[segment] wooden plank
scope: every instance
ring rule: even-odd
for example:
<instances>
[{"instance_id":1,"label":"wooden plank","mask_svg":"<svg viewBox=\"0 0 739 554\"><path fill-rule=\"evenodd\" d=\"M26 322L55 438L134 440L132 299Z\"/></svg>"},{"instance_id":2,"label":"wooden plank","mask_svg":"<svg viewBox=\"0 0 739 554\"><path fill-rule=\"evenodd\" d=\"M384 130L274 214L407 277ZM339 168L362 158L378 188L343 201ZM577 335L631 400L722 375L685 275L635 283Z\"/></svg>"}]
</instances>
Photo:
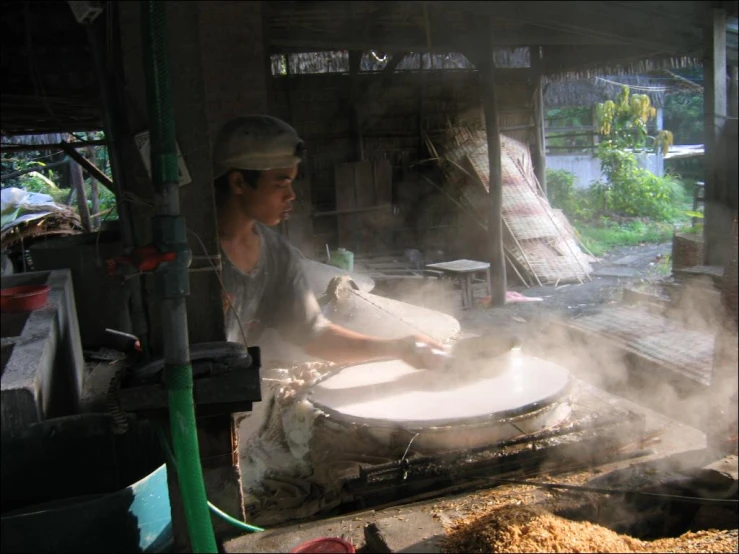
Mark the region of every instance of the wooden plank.
<instances>
[{"instance_id":1,"label":"wooden plank","mask_svg":"<svg viewBox=\"0 0 739 554\"><path fill-rule=\"evenodd\" d=\"M334 168L334 176L337 212L345 210L357 210L355 189L354 164L350 163L344 164L337 164ZM339 247L351 248L355 226L355 218L351 215L339 215L337 219L337 226Z\"/></svg>"},{"instance_id":2,"label":"wooden plank","mask_svg":"<svg viewBox=\"0 0 739 554\"><path fill-rule=\"evenodd\" d=\"M353 209L357 208L356 197L354 188L355 180L353 163L345 163L343 164L337 164L334 168L335 189L336 197L336 206L337 210Z\"/></svg>"},{"instance_id":3,"label":"wooden plank","mask_svg":"<svg viewBox=\"0 0 739 554\"><path fill-rule=\"evenodd\" d=\"M417 271L413 265L408 263L401 263L403 262L393 263L363 263L370 271Z\"/></svg>"},{"instance_id":4,"label":"wooden plank","mask_svg":"<svg viewBox=\"0 0 739 554\"><path fill-rule=\"evenodd\" d=\"M380 273L376 274L371 272L370 277L376 281L394 281L400 279L423 279L423 275L387 275Z\"/></svg>"},{"instance_id":5,"label":"wooden plank","mask_svg":"<svg viewBox=\"0 0 739 554\"><path fill-rule=\"evenodd\" d=\"M356 193L356 208L365 208L377 205L375 190L375 182L372 162L366 161L363 161L354 163L354 185Z\"/></svg>"},{"instance_id":6,"label":"wooden plank","mask_svg":"<svg viewBox=\"0 0 739 554\"><path fill-rule=\"evenodd\" d=\"M115 192L113 181L109 178L98 168L90 161L82 156L75 148L72 144L63 141L61 144L62 150L72 159L83 167L93 178L107 187L111 192Z\"/></svg>"},{"instance_id":7,"label":"wooden plank","mask_svg":"<svg viewBox=\"0 0 739 554\"><path fill-rule=\"evenodd\" d=\"M374 179L376 195L376 203L379 205L388 204L392 204L392 166L389 160L376 160L374 163Z\"/></svg>"}]
</instances>

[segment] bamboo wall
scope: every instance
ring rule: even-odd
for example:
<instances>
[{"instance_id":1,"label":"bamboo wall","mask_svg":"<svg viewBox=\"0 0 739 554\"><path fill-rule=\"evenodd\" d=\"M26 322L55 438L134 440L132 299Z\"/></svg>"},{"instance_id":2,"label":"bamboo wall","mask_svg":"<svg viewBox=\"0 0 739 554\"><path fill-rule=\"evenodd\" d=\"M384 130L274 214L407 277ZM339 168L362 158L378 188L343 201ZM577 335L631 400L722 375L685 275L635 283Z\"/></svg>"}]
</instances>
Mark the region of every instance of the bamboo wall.
<instances>
[{"instance_id":1,"label":"bamboo wall","mask_svg":"<svg viewBox=\"0 0 739 554\"><path fill-rule=\"evenodd\" d=\"M372 218L382 218L379 240L367 244L351 245L362 253L374 253L378 247L384 252L409 248L438 249L459 254L469 240L469 229L452 204L418 174L422 171L429 177L432 164L417 164L431 157L422 138L423 133L447 128L458 120L482 117L477 71L427 71L395 73L383 81L378 93L360 98L356 108L365 119L361 140L363 159L369 161L387 159L392 165L394 211L372 211ZM273 114L291 123L306 142L307 155L298 185L310 185L310 208L314 213L336 210L336 188L345 185L334 182L334 167L339 164L359 161L360 140L354 131L351 76L346 74L316 74L272 77L271 104ZM534 84L521 77L517 83L501 83L498 88L500 127L505 134L534 145ZM327 243L333 248L347 245L339 244L338 216L301 218L299 223L289 223L309 226L313 240L300 246L307 256L321 256ZM357 90L364 91L383 75L376 74L358 74ZM307 232L301 228L297 233L303 237Z\"/></svg>"}]
</instances>

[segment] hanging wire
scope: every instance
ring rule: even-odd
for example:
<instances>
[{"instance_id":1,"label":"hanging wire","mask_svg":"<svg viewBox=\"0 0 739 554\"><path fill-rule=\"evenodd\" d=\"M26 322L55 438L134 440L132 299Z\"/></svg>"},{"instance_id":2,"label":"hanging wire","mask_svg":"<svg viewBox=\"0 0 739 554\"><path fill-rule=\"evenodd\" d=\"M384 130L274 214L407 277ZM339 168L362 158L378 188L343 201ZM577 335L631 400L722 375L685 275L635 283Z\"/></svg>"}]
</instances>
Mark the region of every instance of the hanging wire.
<instances>
[{"instance_id":1,"label":"hanging wire","mask_svg":"<svg viewBox=\"0 0 739 554\"><path fill-rule=\"evenodd\" d=\"M632 90L638 90L652 92L664 92L669 89L666 87L648 87L628 84L626 83L621 83L600 77L595 77L596 80L602 81L607 83L616 85L621 86L626 86Z\"/></svg>"}]
</instances>

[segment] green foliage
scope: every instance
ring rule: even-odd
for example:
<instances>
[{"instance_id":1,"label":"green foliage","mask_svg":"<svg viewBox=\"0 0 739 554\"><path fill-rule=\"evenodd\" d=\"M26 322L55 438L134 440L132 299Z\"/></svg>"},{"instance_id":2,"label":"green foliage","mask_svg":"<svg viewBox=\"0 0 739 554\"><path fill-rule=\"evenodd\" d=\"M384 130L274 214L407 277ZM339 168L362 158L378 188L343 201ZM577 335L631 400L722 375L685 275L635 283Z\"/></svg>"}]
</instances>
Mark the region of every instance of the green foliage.
<instances>
[{"instance_id":1,"label":"green foliage","mask_svg":"<svg viewBox=\"0 0 739 554\"><path fill-rule=\"evenodd\" d=\"M580 190L575 187L576 176L572 173L565 170L561 170L547 169L547 194L551 205L556 208L561 209L570 218L580 220L587 220L593 217L595 212L592 201L591 194L586 190Z\"/></svg>"},{"instance_id":2,"label":"green foliage","mask_svg":"<svg viewBox=\"0 0 739 554\"><path fill-rule=\"evenodd\" d=\"M677 143L682 144L703 144L704 114L704 99L702 94L690 92L678 92L666 95L664 110L664 123L666 127L672 129Z\"/></svg>"},{"instance_id":3,"label":"green foliage","mask_svg":"<svg viewBox=\"0 0 739 554\"><path fill-rule=\"evenodd\" d=\"M578 224L577 228L582 244L596 256L600 256L614 248L624 246L634 246L646 243L661 243L670 241L674 232L674 226L668 223L640 220L634 220L624 223L618 223L604 216L599 222L590 224Z\"/></svg>"},{"instance_id":4,"label":"green foliage","mask_svg":"<svg viewBox=\"0 0 739 554\"><path fill-rule=\"evenodd\" d=\"M601 136L600 146L611 149L621 149L644 150L650 146L656 153L660 149L664 154L673 142L673 134L669 131L661 131L654 137L648 135L647 128L648 122L656 117L656 108L652 107L648 96L640 94L631 95L629 87L624 85L614 101L610 100L596 105L596 113L598 129Z\"/></svg>"},{"instance_id":5,"label":"green foliage","mask_svg":"<svg viewBox=\"0 0 739 554\"><path fill-rule=\"evenodd\" d=\"M650 217L660 221L669 221L675 218L681 205L685 200L685 187L676 175L669 174L659 177L639 166L633 152L617 149L601 144L597 156L601 163L601 170L606 180L597 182L591 185L598 204L604 212L611 211L622 215L640 217Z\"/></svg>"},{"instance_id":6,"label":"green foliage","mask_svg":"<svg viewBox=\"0 0 739 554\"><path fill-rule=\"evenodd\" d=\"M546 174L547 194L551 205L562 210L569 215L572 210L572 205L575 188L575 182L576 178L574 174L565 170L559 170L547 169Z\"/></svg>"},{"instance_id":7,"label":"green foliage","mask_svg":"<svg viewBox=\"0 0 739 554\"><path fill-rule=\"evenodd\" d=\"M3 178L2 188L15 187L31 192L46 194L52 197L54 201L60 204L68 203L72 209L77 210L77 205L70 188L62 188L62 165L47 169L47 165L53 157L45 151L25 151L25 152L2 153L2 173L6 175L37 168L39 171L31 171L9 178ZM114 193L98 183L99 214L106 220L117 219L116 201ZM109 177L111 177L111 171L108 153L106 146L96 146L82 151L83 155L90 156L93 163ZM95 215L92 210L91 193L91 177L87 177L84 184L88 205L91 215ZM104 138L104 132L93 132L84 137L88 140L99 140Z\"/></svg>"},{"instance_id":8,"label":"green foliage","mask_svg":"<svg viewBox=\"0 0 739 554\"><path fill-rule=\"evenodd\" d=\"M666 152L672 142L672 133L663 130L656 136L650 137L647 132L647 122L656 116L656 109L651 107L649 97L645 95L630 95L629 87L623 86L615 101L610 100L597 106L598 125L601 138L596 154L605 180L594 183L591 188L595 203L601 211L636 217L649 217L659 221L669 221L675 218L681 205L685 200L685 190L679 178L669 173L661 178L640 167L634 152L643 151L650 145L654 151Z\"/></svg>"}]
</instances>

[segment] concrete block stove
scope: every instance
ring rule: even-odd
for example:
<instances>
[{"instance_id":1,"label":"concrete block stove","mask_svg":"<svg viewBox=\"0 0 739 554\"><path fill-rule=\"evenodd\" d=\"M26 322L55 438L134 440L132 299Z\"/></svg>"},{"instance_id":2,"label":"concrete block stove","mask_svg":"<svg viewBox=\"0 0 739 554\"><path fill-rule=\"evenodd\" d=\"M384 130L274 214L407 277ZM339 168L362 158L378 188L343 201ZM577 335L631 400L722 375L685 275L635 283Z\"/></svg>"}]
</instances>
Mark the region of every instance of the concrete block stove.
<instances>
[{"instance_id":1,"label":"concrete block stove","mask_svg":"<svg viewBox=\"0 0 739 554\"><path fill-rule=\"evenodd\" d=\"M19 313L4 313L0 314L2 358L0 382L1 389L0 416L0 428L3 433L20 430L43 420L77 413L84 376L84 364L71 273L67 270L32 272L2 277L2 289L30 285L49 285L50 289L47 305L34 311Z\"/></svg>"}]
</instances>

